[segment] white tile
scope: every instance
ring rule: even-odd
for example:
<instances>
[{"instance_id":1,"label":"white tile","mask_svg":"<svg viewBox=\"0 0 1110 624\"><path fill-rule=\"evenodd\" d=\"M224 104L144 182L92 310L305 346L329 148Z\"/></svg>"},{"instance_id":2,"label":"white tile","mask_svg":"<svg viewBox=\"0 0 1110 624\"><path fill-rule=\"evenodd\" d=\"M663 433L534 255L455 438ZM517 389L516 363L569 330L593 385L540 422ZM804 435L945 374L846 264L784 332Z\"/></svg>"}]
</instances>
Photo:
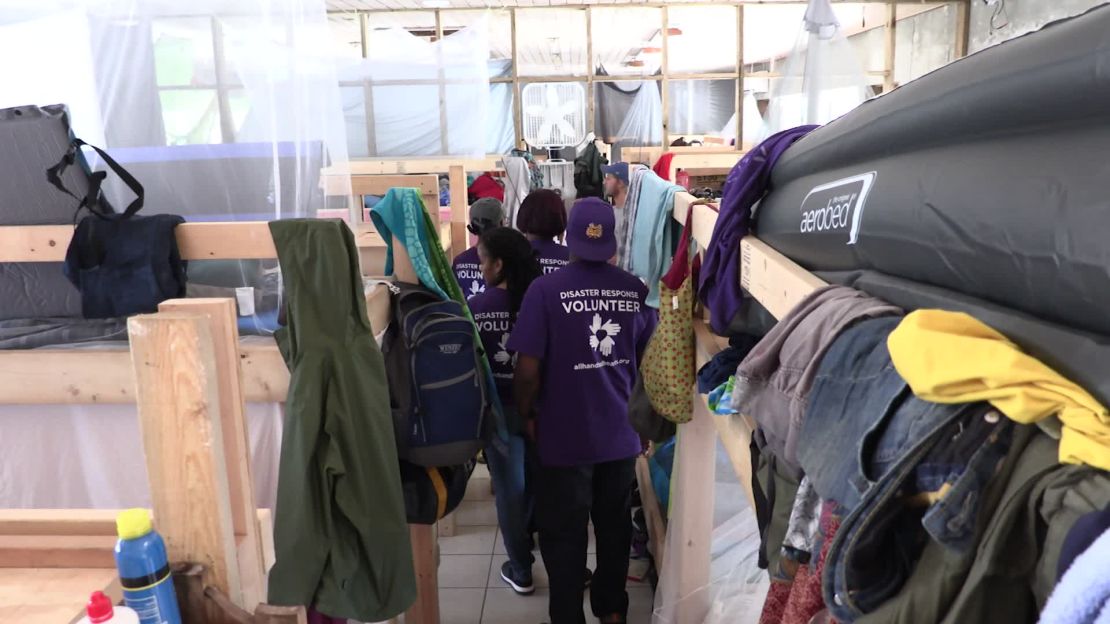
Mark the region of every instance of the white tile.
<instances>
[{"instance_id":1,"label":"white tile","mask_svg":"<svg viewBox=\"0 0 1110 624\"><path fill-rule=\"evenodd\" d=\"M629 610L627 620L629 624L649 624L652 620L654 599L654 595L649 585L641 587L629 587L627 590L629 597Z\"/></svg>"},{"instance_id":2,"label":"white tile","mask_svg":"<svg viewBox=\"0 0 1110 624\"><path fill-rule=\"evenodd\" d=\"M438 573L438 583L440 588L482 588L487 586L491 559L491 555L441 555Z\"/></svg>"},{"instance_id":3,"label":"white tile","mask_svg":"<svg viewBox=\"0 0 1110 624\"><path fill-rule=\"evenodd\" d=\"M446 555L490 555L494 549L494 543L498 535L496 527L492 526L456 526L456 534L451 537L439 536L438 541L441 554Z\"/></svg>"},{"instance_id":4,"label":"white tile","mask_svg":"<svg viewBox=\"0 0 1110 624\"><path fill-rule=\"evenodd\" d=\"M533 583L538 588L545 588L549 587L549 582L547 572L544 566L542 557L537 550L534 554L536 558L533 568ZM494 588L505 587L505 583L500 577L501 566L508 560L507 555L495 555L493 559L493 565L491 566L489 578L489 587ZM596 565L596 557L592 554L587 554L586 566L591 570L595 569Z\"/></svg>"},{"instance_id":5,"label":"white tile","mask_svg":"<svg viewBox=\"0 0 1110 624\"><path fill-rule=\"evenodd\" d=\"M456 519L457 526L497 526L497 521L496 510L493 501L464 501L454 512Z\"/></svg>"},{"instance_id":6,"label":"white tile","mask_svg":"<svg viewBox=\"0 0 1110 624\"><path fill-rule=\"evenodd\" d=\"M444 588L439 591L440 611L440 624L480 624L481 622L486 590L477 588L470 589Z\"/></svg>"},{"instance_id":7,"label":"white tile","mask_svg":"<svg viewBox=\"0 0 1110 624\"><path fill-rule=\"evenodd\" d=\"M508 588L492 588L487 590L482 620L482 624L538 624L549 621L548 614L548 596L546 590L540 589L530 596L520 596Z\"/></svg>"},{"instance_id":8,"label":"white tile","mask_svg":"<svg viewBox=\"0 0 1110 624\"><path fill-rule=\"evenodd\" d=\"M464 496L464 501L490 501L495 500L490 486L491 482L489 478L476 478L472 476L468 482L466 492Z\"/></svg>"}]
</instances>

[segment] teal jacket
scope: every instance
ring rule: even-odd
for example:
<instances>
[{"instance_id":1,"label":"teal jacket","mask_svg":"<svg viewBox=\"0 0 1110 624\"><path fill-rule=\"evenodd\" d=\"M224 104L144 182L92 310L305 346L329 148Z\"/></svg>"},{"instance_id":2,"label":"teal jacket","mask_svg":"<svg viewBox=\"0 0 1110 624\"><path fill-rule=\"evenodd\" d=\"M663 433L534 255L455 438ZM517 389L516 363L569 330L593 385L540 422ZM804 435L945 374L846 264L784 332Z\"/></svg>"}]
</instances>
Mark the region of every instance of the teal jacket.
<instances>
[{"instance_id":1,"label":"teal jacket","mask_svg":"<svg viewBox=\"0 0 1110 624\"><path fill-rule=\"evenodd\" d=\"M269 603L279 605L313 605L325 615L367 622L385 621L406 610L416 598L415 579L383 358L373 336L367 316L355 243L350 230L340 220L280 220L269 223L282 270L287 324L275 336L291 374L282 441L274 533L276 562L269 574Z\"/></svg>"}]
</instances>

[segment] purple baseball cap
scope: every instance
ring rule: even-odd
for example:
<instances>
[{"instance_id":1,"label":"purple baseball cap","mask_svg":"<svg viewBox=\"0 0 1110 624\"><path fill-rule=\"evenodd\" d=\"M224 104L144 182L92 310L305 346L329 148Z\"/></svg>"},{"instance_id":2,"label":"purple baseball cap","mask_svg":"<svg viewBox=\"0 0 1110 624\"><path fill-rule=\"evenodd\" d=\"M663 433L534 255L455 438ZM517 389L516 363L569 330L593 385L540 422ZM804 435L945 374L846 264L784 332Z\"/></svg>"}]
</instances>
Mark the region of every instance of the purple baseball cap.
<instances>
[{"instance_id":1,"label":"purple baseball cap","mask_svg":"<svg viewBox=\"0 0 1110 624\"><path fill-rule=\"evenodd\" d=\"M617 246L615 234L615 216L613 207L608 203L596 197L587 197L575 202L570 212L566 233L566 242L571 255L586 261L607 262L616 254Z\"/></svg>"}]
</instances>

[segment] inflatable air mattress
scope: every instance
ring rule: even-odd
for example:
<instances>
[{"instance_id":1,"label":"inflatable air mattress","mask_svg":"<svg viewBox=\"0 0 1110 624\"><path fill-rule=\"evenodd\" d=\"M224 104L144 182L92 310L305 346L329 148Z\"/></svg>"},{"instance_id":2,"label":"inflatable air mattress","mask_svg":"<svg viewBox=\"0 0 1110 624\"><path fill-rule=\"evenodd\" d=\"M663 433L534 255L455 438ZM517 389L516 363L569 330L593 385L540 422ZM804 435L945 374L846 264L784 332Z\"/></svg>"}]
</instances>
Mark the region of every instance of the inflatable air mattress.
<instances>
[{"instance_id":1,"label":"inflatable air mattress","mask_svg":"<svg viewBox=\"0 0 1110 624\"><path fill-rule=\"evenodd\" d=\"M968 295L1063 327L1104 336L1110 335L1110 6L1104 6L962 59L869 102L800 140L785 153L772 173L771 191L758 206L756 229L758 237L811 271L871 271Z\"/></svg>"}]
</instances>

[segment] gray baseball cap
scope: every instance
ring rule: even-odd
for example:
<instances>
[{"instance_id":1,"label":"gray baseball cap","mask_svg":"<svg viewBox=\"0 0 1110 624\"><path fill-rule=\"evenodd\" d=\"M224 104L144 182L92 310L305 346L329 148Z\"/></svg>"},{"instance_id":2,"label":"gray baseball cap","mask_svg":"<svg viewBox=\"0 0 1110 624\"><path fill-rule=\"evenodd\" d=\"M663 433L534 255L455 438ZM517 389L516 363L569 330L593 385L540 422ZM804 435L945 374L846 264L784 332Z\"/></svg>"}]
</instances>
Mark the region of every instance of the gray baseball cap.
<instances>
[{"instance_id":1,"label":"gray baseball cap","mask_svg":"<svg viewBox=\"0 0 1110 624\"><path fill-rule=\"evenodd\" d=\"M500 226L504 220L505 216L503 207L501 202L492 198L480 198L471 205L469 211L471 232L478 234L488 229Z\"/></svg>"}]
</instances>

